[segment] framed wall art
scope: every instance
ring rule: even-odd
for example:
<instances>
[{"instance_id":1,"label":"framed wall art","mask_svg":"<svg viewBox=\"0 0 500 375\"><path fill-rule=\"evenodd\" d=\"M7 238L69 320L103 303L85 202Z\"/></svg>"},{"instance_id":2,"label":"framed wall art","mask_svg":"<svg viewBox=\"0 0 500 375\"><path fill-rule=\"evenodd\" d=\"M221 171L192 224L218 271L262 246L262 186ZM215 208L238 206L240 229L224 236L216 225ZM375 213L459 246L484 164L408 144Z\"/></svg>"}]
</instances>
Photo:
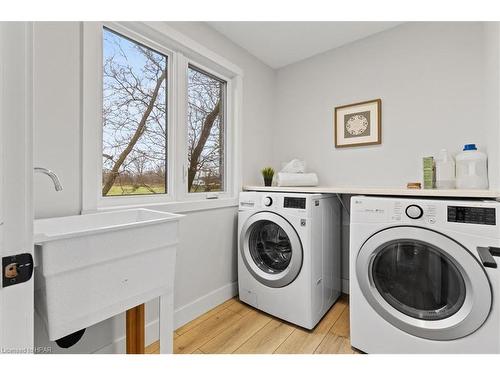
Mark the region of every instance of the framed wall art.
<instances>
[{"instance_id":1,"label":"framed wall art","mask_svg":"<svg viewBox=\"0 0 500 375\"><path fill-rule=\"evenodd\" d=\"M335 108L334 122L335 144L336 148L380 144L381 142L381 99L377 99L369 101L340 106Z\"/></svg>"}]
</instances>

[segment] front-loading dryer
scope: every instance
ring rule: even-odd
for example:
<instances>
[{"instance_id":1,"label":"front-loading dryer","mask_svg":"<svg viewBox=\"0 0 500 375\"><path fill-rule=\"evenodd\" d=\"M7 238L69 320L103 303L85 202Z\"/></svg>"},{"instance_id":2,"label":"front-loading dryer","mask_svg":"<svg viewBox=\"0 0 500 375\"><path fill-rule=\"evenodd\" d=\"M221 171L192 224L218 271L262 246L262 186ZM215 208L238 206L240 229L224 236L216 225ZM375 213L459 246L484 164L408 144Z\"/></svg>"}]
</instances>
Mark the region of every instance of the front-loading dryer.
<instances>
[{"instance_id":1,"label":"front-loading dryer","mask_svg":"<svg viewBox=\"0 0 500 375\"><path fill-rule=\"evenodd\" d=\"M350 249L350 325L352 346L368 353L500 353L500 278L494 255L500 255L499 203L495 201L415 199L355 196L351 200Z\"/></svg>"},{"instance_id":2,"label":"front-loading dryer","mask_svg":"<svg viewBox=\"0 0 500 375\"><path fill-rule=\"evenodd\" d=\"M253 192L241 192L239 200L238 233L238 283L240 300L254 307L277 317L311 330L341 294L340 265L340 237L341 213L338 201L334 195L315 194Z\"/></svg>"}]
</instances>

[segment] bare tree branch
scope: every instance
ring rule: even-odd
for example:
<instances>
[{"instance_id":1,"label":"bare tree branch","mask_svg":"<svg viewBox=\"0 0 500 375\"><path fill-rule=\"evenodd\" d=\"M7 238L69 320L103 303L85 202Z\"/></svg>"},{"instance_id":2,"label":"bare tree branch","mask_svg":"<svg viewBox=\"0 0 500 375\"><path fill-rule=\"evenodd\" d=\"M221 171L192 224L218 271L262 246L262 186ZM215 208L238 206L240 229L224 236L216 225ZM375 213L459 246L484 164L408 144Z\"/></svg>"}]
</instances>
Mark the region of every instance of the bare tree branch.
<instances>
[{"instance_id":1,"label":"bare tree branch","mask_svg":"<svg viewBox=\"0 0 500 375\"><path fill-rule=\"evenodd\" d=\"M166 77L166 71L163 71L156 83L155 88L152 94L148 105L143 115L135 132L127 146L121 153L108 174L102 190L102 194L106 195L114 184L120 168L127 157L133 149L135 145L143 133L145 129L147 120L153 108L159 92L161 86Z\"/></svg>"},{"instance_id":2,"label":"bare tree branch","mask_svg":"<svg viewBox=\"0 0 500 375\"><path fill-rule=\"evenodd\" d=\"M193 149L191 155L188 171L188 191L190 191L196 174L198 170L198 165L200 161L200 157L203 150L210 134L215 121L219 115L220 109L220 99L212 110L205 118L200 136L196 145Z\"/></svg>"}]
</instances>

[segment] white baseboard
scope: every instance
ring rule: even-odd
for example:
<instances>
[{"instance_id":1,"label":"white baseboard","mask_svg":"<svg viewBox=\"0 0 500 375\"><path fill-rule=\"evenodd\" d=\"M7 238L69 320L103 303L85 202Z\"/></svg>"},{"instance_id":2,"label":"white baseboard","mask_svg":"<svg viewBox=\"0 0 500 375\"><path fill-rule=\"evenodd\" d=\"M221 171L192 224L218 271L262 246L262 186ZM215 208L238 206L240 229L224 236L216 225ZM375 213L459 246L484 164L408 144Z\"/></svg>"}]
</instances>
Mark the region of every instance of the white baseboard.
<instances>
[{"instance_id":1,"label":"white baseboard","mask_svg":"<svg viewBox=\"0 0 500 375\"><path fill-rule=\"evenodd\" d=\"M342 292L346 294L349 294L349 280L347 279L341 279L342 287Z\"/></svg>"},{"instance_id":2,"label":"white baseboard","mask_svg":"<svg viewBox=\"0 0 500 375\"><path fill-rule=\"evenodd\" d=\"M201 297L190 303L181 307L174 311L174 329L178 328L206 312L236 295L238 290L237 281L226 285ZM122 336L111 343L94 352L96 354L116 354L125 353L126 347L126 337ZM145 332L145 344L148 346L159 339L159 319L157 318L150 322L146 323Z\"/></svg>"},{"instance_id":3,"label":"white baseboard","mask_svg":"<svg viewBox=\"0 0 500 375\"><path fill-rule=\"evenodd\" d=\"M178 328L199 316L236 295L237 295L238 287L237 281L224 286L201 297L192 302L181 307L175 310L174 315L174 329Z\"/></svg>"}]
</instances>

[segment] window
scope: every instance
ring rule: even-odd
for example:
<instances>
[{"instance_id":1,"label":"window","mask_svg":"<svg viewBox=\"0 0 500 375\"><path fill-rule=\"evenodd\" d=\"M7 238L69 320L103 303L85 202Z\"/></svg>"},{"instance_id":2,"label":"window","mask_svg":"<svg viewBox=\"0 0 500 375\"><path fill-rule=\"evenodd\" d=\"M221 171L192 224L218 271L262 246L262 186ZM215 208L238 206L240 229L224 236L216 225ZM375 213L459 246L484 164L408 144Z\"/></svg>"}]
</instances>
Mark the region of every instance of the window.
<instances>
[{"instance_id":1,"label":"window","mask_svg":"<svg viewBox=\"0 0 500 375\"><path fill-rule=\"evenodd\" d=\"M230 206L237 204L236 194L240 186L239 124L243 70L163 23L147 22L85 22L83 29L83 95L82 112L83 124L82 201L83 213L115 207L154 206L166 205L175 212Z\"/></svg>"},{"instance_id":2,"label":"window","mask_svg":"<svg viewBox=\"0 0 500 375\"><path fill-rule=\"evenodd\" d=\"M167 193L167 56L104 27L103 32L103 96L102 117L103 121L102 170L102 196L142 195Z\"/></svg>"},{"instance_id":3,"label":"window","mask_svg":"<svg viewBox=\"0 0 500 375\"><path fill-rule=\"evenodd\" d=\"M225 190L224 182L225 174L225 130L224 126L225 114L225 100L226 82L189 64L188 69L188 82L187 95L188 99L187 112L188 171L187 188L189 193L206 192L219 192Z\"/></svg>"}]
</instances>

